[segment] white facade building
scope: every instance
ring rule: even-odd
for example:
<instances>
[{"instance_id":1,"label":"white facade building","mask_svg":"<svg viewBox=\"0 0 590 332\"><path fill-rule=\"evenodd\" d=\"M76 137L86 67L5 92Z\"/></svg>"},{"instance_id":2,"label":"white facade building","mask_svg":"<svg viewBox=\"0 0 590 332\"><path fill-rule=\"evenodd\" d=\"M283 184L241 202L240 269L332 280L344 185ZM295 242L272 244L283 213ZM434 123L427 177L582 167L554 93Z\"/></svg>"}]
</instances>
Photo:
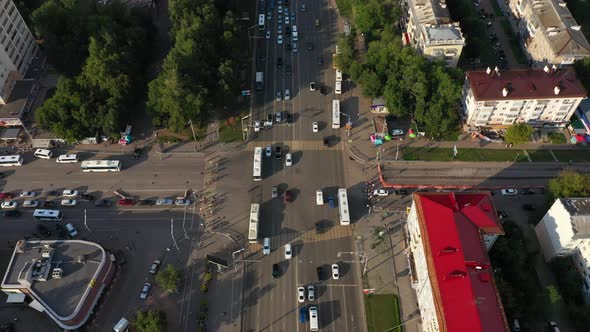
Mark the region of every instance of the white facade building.
<instances>
[{"instance_id":1,"label":"white facade building","mask_svg":"<svg viewBox=\"0 0 590 332\"><path fill-rule=\"evenodd\" d=\"M456 67L463 48L465 45L465 39L462 34L459 24L451 21L450 15L445 0L436 1L434 0L405 0L403 4L404 17L403 21L406 32L403 33L403 41L406 46L410 44L427 57L431 59L442 59L448 67Z\"/></svg>"},{"instance_id":2,"label":"white facade building","mask_svg":"<svg viewBox=\"0 0 590 332\"><path fill-rule=\"evenodd\" d=\"M448 192L443 193L422 192L413 194L413 203L407 219L407 229L409 241L409 258L412 280L412 286L416 292L422 323L422 332L453 331L494 332L509 331L508 324L494 280L492 267L487 252L487 244L494 243L493 238L504 234L489 192L460 193ZM490 235L488 241L484 240L484 235Z\"/></svg>"},{"instance_id":3,"label":"white facade building","mask_svg":"<svg viewBox=\"0 0 590 332\"><path fill-rule=\"evenodd\" d=\"M542 69L512 70L500 72L497 68L493 71L489 68L485 71L467 71L464 84L462 100L463 116L466 124L472 128L486 127L499 128L504 128L516 123L525 123L535 127L562 127L566 125L582 100L587 97L587 93L572 68L552 69L546 67Z\"/></svg>"},{"instance_id":4,"label":"white facade building","mask_svg":"<svg viewBox=\"0 0 590 332\"><path fill-rule=\"evenodd\" d=\"M545 261L549 261L556 257L573 256L575 266L583 280L583 291L587 299L590 299L590 271L588 263L590 256L590 198L561 198L557 199L535 228L535 232L539 241Z\"/></svg>"},{"instance_id":5,"label":"white facade building","mask_svg":"<svg viewBox=\"0 0 590 332\"><path fill-rule=\"evenodd\" d=\"M37 55L39 50L34 37L16 7L12 0L0 0L0 105L6 104L11 92L14 87L16 81L24 78L32 59Z\"/></svg>"}]
</instances>

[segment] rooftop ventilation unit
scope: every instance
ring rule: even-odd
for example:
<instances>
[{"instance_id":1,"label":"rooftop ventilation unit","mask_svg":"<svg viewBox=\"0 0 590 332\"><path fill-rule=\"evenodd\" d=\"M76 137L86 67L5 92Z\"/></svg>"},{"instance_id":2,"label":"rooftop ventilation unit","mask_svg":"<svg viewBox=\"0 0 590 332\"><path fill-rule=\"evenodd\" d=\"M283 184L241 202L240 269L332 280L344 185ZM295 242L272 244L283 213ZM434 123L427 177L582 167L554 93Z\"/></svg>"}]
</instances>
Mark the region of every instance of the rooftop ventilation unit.
<instances>
[{"instance_id":1,"label":"rooftop ventilation unit","mask_svg":"<svg viewBox=\"0 0 590 332\"><path fill-rule=\"evenodd\" d=\"M62 279L63 273L63 269L59 268L54 268L52 272L52 279Z\"/></svg>"}]
</instances>

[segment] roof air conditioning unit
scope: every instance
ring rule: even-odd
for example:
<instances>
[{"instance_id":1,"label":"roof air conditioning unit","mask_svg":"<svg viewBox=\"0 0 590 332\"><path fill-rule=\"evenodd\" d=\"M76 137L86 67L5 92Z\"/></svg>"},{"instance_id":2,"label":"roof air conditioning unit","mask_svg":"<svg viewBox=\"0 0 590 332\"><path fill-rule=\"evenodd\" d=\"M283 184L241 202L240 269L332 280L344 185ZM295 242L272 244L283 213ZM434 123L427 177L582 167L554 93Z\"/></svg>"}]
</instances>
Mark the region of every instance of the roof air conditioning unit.
<instances>
[{"instance_id":1,"label":"roof air conditioning unit","mask_svg":"<svg viewBox=\"0 0 590 332\"><path fill-rule=\"evenodd\" d=\"M59 268L54 268L52 272L52 278L55 279L61 279L63 275L63 269Z\"/></svg>"}]
</instances>

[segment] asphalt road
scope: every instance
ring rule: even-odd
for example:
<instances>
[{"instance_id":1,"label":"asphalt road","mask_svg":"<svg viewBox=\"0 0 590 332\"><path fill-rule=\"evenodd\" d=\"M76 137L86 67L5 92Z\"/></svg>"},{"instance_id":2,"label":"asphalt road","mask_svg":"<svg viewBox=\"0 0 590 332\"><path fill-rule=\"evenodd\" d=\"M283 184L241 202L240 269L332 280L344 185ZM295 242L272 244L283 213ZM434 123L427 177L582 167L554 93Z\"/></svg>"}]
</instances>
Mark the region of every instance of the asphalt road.
<instances>
[{"instance_id":1,"label":"asphalt road","mask_svg":"<svg viewBox=\"0 0 590 332\"><path fill-rule=\"evenodd\" d=\"M257 71L263 71L265 78L265 92L256 96L254 119L263 122L267 115L286 110L293 115L293 124L275 124L258 134L251 146L282 146L283 159L263 158L263 178L250 193L251 202L261 204L261 222L259 239L271 237L271 255L263 255L260 244L250 246L243 283L242 331L308 331L308 324L299 324L299 307L318 306L321 331L364 331L361 307L362 288L359 275L358 258L353 256L352 226L339 226L338 209L330 209L327 204L316 206L315 191L322 188L325 197L336 196L337 188L346 187L344 164L348 158L339 146L324 148L321 141L324 136L339 137L340 133L331 128L331 103L334 98L341 97L333 94L335 74L330 61L335 50L337 23L336 11L325 1L305 2L308 11L301 12L302 1L290 1L289 12L296 12L295 24L299 33L298 52L287 52L286 44L294 42L283 33L283 44L277 44L277 5L272 13L272 20L267 22L266 29L271 31L271 38L258 43L257 52L264 52L266 61L256 60ZM316 301L297 302L297 287L315 285ZM310 81L326 86L327 96L320 95L319 90L310 91ZM334 281L330 274L330 264L338 263L341 277ZM292 243L294 255L292 259L285 259L283 246ZM278 90L284 98L285 89L290 89L291 100L274 100ZM286 203L283 199L286 189L294 193L294 202ZM271 273L275 263L280 265L280 277L274 280ZM284 155L290 152L293 156L293 166L286 166ZM328 226L320 233L316 233L314 227L317 221ZM279 187L279 198L271 198L272 185ZM324 267L324 279L319 281L316 270L320 266ZM312 133L313 121L319 121L320 133ZM286 66L292 67L292 75L285 75ZM315 19L320 20L320 30L315 27ZM278 57L282 58L283 66L277 66ZM318 57L323 59L323 65L318 64ZM310 41L313 45L312 50L307 49ZM266 32L259 32L259 36L264 36ZM267 14L268 10L259 11Z\"/></svg>"}]
</instances>

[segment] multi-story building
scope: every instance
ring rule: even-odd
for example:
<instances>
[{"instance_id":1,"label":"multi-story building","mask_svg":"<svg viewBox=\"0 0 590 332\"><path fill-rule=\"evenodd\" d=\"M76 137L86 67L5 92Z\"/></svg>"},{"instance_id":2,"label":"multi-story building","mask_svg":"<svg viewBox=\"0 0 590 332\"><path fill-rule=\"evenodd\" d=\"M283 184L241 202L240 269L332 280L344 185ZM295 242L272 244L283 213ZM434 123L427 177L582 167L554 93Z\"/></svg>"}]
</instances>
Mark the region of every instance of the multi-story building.
<instances>
[{"instance_id":1,"label":"multi-story building","mask_svg":"<svg viewBox=\"0 0 590 332\"><path fill-rule=\"evenodd\" d=\"M444 61L447 66L454 67L456 66L463 48L465 45L465 41L458 23L451 21L450 15L445 0L436 1L434 0L406 0L403 5L405 31L403 34L403 41L405 45L411 45L430 59L440 59Z\"/></svg>"},{"instance_id":2,"label":"multi-story building","mask_svg":"<svg viewBox=\"0 0 590 332\"><path fill-rule=\"evenodd\" d=\"M510 331L499 294L494 281L493 270L487 252L497 237L504 233L489 192L456 193L452 192L421 192L413 194L413 203L407 219L407 230L409 242L409 257L412 281L412 286L416 292L422 320L422 330L426 332L449 331L491 332Z\"/></svg>"},{"instance_id":3,"label":"multi-story building","mask_svg":"<svg viewBox=\"0 0 590 332\"><path fill-rule=\"evenodd\" d=\"M588 262L590 258L590 198L561 198L556 200L541 220L535 227L535 232L539 241L543 255L546 261L550 261L557 257L572 256L574 264L583 281L582 290L587 299L590 300L590 270Z\"/></svg>"},{"instance_id":4,"label":"multi-story building","mask_svg":"<svg viewBox=\"0 0 590 332\"><path fill-rule=\"evenodd\" d=\"M572 68L551 68L547 66L543 69L511 70L500 72L497 67L494 71L489 68L485 71L467 71L464 83L462 101L463 117L466 125L471 129L492 128L504 128L515 123L525 123L535 127L564 127L576 110L582 99L586 98L587 94Z\"/></svg>"},{"instance_id":5,"label":"multi-story building","mask_svg":"<svg viewBox=\"0 0 590 332\"><path fill-rule=\"evenodd\" d=\"M102 247L95 243L79 240L57 241L28 241L22 240L17 242L1 285L2 291L8 295L7 303L24 303L41 312L45 312L61 329L74 330L79 328L87 321L100 297L111 282L115 272L115 266L109 255Z\"/></svg>"},{"instance_id":6,"label":"multi-story building","mask_svg":"<svg viewBox=\"0 0 590 332\"><path fill-rule=\"evenodd\" d=\"M32 59L38 54L39 50L35 39L12 0L0 0L0 105L7 104L8 99L17 81L24 78Z\"/></svg>"},{"instance_id":7,"label":"multi-story building","mask_svg":"<svg viewBox=\"0 0 590 332\"><path fill-rule=\"evenodd\" d=\"M577 24L567 6L565 1L559 0L509 0L509 6L518 23L518 28L525 45L525 50L534 64L549 65L555 64L562 65L572 64L576 60L590 56L590 45L581 30L581 26Z\"/></svg>"}]
</instances>

